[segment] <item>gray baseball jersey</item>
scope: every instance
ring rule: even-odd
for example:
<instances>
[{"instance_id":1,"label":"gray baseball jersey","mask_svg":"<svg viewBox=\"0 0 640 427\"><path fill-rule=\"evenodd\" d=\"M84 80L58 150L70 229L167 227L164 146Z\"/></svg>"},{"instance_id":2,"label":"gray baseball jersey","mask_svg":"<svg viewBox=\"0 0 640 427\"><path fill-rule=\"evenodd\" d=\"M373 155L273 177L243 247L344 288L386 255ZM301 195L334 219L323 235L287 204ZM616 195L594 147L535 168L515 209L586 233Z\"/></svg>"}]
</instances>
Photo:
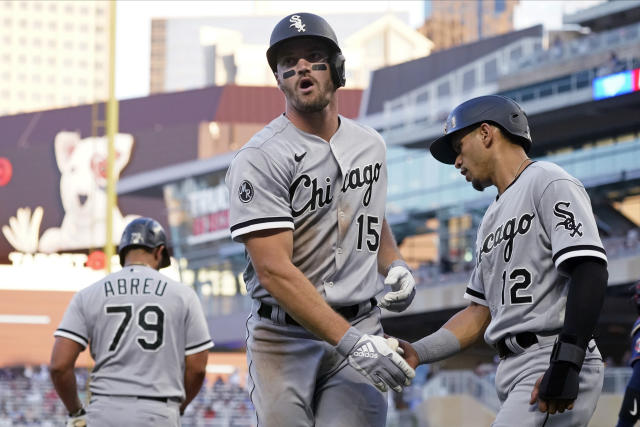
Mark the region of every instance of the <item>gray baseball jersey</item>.
<instances>
[{"instance_id":1,"label":"gray baseball jersey","mask_svg":"<svg viewBox=\"0 0 640 427\"><path fill-rule=\"evenodd\" d=\"M331 306L351 305L369 300L384 288L377 271L377 256L385 210L387 181L385 144L379 134L372 129L340 116L340 127L328 143L318 136L306 133L296 127L282 114L254 136L237 154L230 165L226 178L230 194L230 221L232 238L236 240L245 234L260 230L282 228L293 230L293 262L315 286ZM250 262L245 273L245 282L252 297L273 305L277 303L260 284Z\"/></svg>"},{"instance_id":2,"label":"gray baseball jersey","mask_svg":"<svg viewBox=\"0 0 640 427\"><path fill-rule=\"evenodd\" d=\"M558 331L563 327L566 301L568 291L567 278L559 272L558 267L569 258L587 256L599 258L606 262L606 256L600 239L588 196L582 184L557 165L547 162L533 162L521 174L488 208L479 227L476 244L476 264L464 297L474 302L490 307L491 321L485 333L485 341L491 346L507 335L513 335L523 332L549 332Z\"/></svg>"},{"instance_id":3,"label":"gray baseball jersey","mask_svg":"<svg viewBox=\"0 0 640 427\"><path fill-rule=\"evenodd\" d=\"M184 357L213 347L201 305L193 289L172 280L152 268L141 265L129 265L80 291L73 298L55 335L73 340L85 347L89 345L95 366L91 374L90 390L94 393L109 395L123 395L185 398L184 384Z\"/></svg>"}]
</instances>

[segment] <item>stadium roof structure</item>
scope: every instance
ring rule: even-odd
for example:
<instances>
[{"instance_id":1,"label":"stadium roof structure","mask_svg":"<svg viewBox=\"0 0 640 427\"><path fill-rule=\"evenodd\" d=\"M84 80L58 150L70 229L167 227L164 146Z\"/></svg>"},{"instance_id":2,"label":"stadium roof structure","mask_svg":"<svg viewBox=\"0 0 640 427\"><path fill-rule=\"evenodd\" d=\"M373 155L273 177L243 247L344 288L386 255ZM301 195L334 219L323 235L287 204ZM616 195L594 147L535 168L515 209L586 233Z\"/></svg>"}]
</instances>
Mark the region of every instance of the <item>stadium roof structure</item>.
<instances>
[{"instance_id":1,"label":"stadium roof structure","mask_svg":"<svg viewBox=\"0 0 640 427\"><path fill-rule=\"evenodd\" d=\"M515 42L521 39L534 37L538 38L542 37L543 27L540 25L477 41L434 53L426 57L387 67L374 71L368 88L363 95L363 102L359 116L367 116L382 112L386 101L397 98L402 95L441 77L482 57L490 54L502 47Z\"/></svg>"},{"instance_id":2,"label":"stadium roof structure","mask_svg":"<svg viewBox=\"0 0 640 427\"><path fill-rule=\"evenodd\" d=\"M595 32L599 32L628 25L640 21L640 1L636 0L627 0L623 1L607 1L596 5L592 7L580 10L563 16L563 24L575 24L589 28Z\"/></svg>"}]
</instances>

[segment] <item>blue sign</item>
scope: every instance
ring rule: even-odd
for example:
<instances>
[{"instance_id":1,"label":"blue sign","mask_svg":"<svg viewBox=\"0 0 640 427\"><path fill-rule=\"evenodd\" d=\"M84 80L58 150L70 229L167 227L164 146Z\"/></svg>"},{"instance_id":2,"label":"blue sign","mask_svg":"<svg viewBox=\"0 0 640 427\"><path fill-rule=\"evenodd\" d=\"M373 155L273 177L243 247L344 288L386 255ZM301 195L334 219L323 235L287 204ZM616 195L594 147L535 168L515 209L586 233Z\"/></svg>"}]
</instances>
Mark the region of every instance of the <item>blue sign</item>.
<instances>
[{"instance_id":1,"label":"blue sign","mask_svg":"<svg viewBox=\"0 0 640 427\"><path fill-rule=\"evenodd\" d=\"M593 98L597 100L616 96L632 92L633 90L633 71L630 70L597 78L593 80L592 86L593 90Z\"/></svg>"}]
</instances>

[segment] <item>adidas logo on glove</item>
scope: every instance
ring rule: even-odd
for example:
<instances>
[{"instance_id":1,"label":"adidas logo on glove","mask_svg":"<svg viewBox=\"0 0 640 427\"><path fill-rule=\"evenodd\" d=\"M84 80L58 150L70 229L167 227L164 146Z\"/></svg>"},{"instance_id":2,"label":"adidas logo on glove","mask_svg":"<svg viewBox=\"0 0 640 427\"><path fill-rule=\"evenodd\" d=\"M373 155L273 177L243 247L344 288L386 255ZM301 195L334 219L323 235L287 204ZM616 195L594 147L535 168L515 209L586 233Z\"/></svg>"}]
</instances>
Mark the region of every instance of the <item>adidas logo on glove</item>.
<instances>
[{"instance_id":1,"label":"adidas logo on glove","mask_svg":"<svg viewBox=\"0 0 640 427\"><path fill-rule=\"evenodd\" d=\"M353 354L353 356L356 356L368 358L374 358L372 359L378 358L378 354L370 342L366 342L368 343L364 344L356 350Z\"/></svg>"}]
</instances>

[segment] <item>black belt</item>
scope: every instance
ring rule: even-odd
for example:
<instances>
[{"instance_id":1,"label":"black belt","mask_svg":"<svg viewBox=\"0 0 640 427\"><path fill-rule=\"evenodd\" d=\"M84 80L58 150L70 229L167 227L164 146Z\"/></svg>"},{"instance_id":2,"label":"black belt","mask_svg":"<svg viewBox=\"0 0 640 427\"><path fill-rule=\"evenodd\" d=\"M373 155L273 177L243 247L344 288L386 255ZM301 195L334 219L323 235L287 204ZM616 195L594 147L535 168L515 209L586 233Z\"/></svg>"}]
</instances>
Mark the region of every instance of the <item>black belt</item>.
<instances>
[{"instance_id":1,"label":"black belt","mask_svg":"<svg viewBox=\"0 0 640 427\"><path fill-rule=\"evenodd\" d=\"M516 335L515 339L519 346L523 348L527 348L539 341L535 333L529 332L523 332ZM496 348L498 352L500 358L504 358L516 354L511 350L510 350L505 341L508 337L502 339L496 343Z\"/></svg>"},{"instance_id":2,"label":"black belt","mask_svg":"<svg viewBox=\"0 0 640 427\"><path fill-rule=\"evenodd\" d=\"M338 307L332 307L335 311L343 316L347 320L353 320L358 314L360 304L356 304L354 305ZM261 303L259 308L257 312L261 318L266 318L271 319L271 314L275 307L264 303ZM285 323L290 325L301 326L300 324L287 313L285 313ZM375 298L371 298L369 301L371 308L377 306L377 301Z\"/></svg>"},{"instance_id":3,"label":"black belt","mask_svg":"<svg viewBox=\"0 0 640 427\"><path fill-rule=\"evenodd\" d=\"M123 395L111 395L96 393L92 393L93 396L117 397L122 397L135 398L145 400L149 400L162 402L167 403L168 401L181 402L181 399L174 397L163 397L145 396Z\"/></svg>"}]
</instances>

